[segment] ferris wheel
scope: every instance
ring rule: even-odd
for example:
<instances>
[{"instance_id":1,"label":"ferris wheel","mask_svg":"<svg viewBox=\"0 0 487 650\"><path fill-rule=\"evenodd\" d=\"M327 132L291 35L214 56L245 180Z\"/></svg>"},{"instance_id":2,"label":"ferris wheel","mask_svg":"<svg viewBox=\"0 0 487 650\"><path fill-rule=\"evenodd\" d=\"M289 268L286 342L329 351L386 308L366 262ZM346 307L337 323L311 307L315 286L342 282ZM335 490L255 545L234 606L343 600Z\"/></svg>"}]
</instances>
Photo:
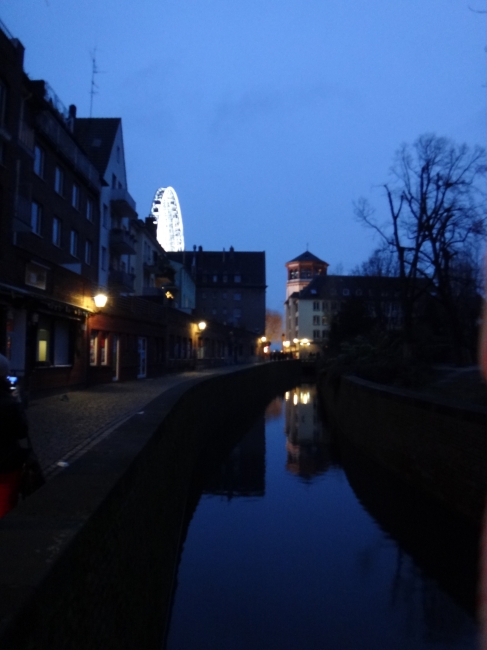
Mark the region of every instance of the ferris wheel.
<instances>
[{"instance_id":1,"label":"ferris wheel","mask_svg":"<svg viewBox=\"0 0 487 650\"><path fill-rule=\"evenodd\" d=\"M182 216L178 199L176 192L172 187L158 189L155 194L151 210L151 215L155 220L157 224L157 240L166 251L184 251L184 242Z\"/></svg>"}]
</instances>

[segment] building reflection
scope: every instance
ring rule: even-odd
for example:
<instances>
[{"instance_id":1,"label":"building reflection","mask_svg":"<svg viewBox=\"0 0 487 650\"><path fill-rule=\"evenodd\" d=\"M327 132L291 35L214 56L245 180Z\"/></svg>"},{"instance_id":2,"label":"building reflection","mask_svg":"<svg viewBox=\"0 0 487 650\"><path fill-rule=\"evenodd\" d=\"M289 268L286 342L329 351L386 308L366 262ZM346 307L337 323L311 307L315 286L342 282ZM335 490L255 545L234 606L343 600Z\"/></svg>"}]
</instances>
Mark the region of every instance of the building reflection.
<instances>
[{"instance_id":1,"label":"building reflection","mask_svg":"<svg viewBox=\"0 0 487 650\"><path fill-rule=\"evenodd\" d=\"M285 426L287 461L286 459L286 468L289 472L303 479L308 480L325 473L331 465L330 446L330 439L321 421L318 411L317 391L315 385L303 385L285 393Z\"/></svg>"},{"instance_id":2,"label":"building reflection","mask_svg":"<svg viewBox=\"0 0 487 650\"><path fill-rule=\"evenodd\" d=\"M265 418L261 417L251 428L247 434L238 442L224 461L207 477L203 490L204 494L222 495L230 499L237 497L262 497L265 493Z\"/></svg>"}]
</instances>

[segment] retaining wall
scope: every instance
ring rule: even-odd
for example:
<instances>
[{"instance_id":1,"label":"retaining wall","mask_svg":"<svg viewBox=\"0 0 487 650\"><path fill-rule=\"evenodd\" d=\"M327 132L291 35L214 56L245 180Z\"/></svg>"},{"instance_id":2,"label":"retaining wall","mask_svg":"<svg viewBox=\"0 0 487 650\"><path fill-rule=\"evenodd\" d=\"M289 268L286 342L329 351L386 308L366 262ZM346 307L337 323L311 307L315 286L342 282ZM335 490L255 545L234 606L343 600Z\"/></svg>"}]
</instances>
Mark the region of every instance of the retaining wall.
<instances>
[{"instance_id":1,"label":"retaining wall","mask_svg":"<svg viewBox=\"0 0 487 650\"><path fill-rule=\"evenodd\" d=\"M472 408L426 399L417 394L396 390L353 377L327 378L322 376L319 383L327 417L337 430L368 455L408 482L422 489L462 517L476 524L482 519L487 491L487 412L480 408Z\"/></svg>"},{"instance_id":2,"label":"retaining wall","mask_svg":"<svg viewBox=\"0 0 487 650\"><path fill-rule=\"evenodd\" d=\"M0 521L0 646L3 650L130 649L159 650L168 615L189 483L200 451L214 432L225 424L230 431L250 424L273 394L297 384L300 370L299 361L255 365L206 378L196 379L167 391L148 405L142 414L133 417Z\"/></svg>"}]
</instances>

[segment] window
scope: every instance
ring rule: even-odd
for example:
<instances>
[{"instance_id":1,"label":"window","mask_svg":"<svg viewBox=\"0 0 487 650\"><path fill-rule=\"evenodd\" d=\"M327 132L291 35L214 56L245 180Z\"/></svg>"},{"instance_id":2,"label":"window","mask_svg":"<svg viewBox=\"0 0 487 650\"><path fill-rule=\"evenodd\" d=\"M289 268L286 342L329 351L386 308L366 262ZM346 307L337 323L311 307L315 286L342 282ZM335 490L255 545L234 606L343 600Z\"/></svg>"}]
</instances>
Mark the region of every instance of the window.
<instances>
[{"instance_id":1,"label":"window","mask_svg":"<svg viewBox=\"0 0 487 650\"><path fill-rule=\"evenodd\" d=\"M33 200L31 208L31 224L32 232L40 236L41 235L42 219L42 206Z\"/></svg>"},{"instance_id":2,"label":"window","mask_svg":"<svg viewBox=\"0 0 487 650\"><path fill-rule=\"evenodd\" d=\"M343 296L349 296L350 294L350 293L349 289L345 288L344 287L342 294L343 292Z\"/></svg>"},{"instance_id":3,"label":"window","mask_svg":"<svg viewBox=\"0 0 487 650\"><path fill-rule=\"evenodd\" d=\"M45 177L44 176L44 163L45 155L43 149L39 146L35 144L34 153L34 173L41 178Z\"/></svg>"},{"instance_id":4,"label":"window","mask_svg":"<svg viewBox=\"0 0 487 650\"><path fill-rule=\"evenodd\" d=\"M233 313L234 318L240 318L241 316L241 309L235 309L234 308Z\"/></svg>"},{"instance_id":5,"label":"window","mask_svg":"<svg viewBox=\"0 0 487 650\"><path fill-rule=\"evenodd\" d=\"M102 213L102 223L103 227L107 228L109 227L108 218L108 206L105 204L103 204ZM88 212L87 214L87 219L88 217Z\"/></svg>"},{"instance_id":6,"label":"window","mask_svg":"<svg viewBox=\"0 0 487 650\"><path fill-rule=\"evenodd\" d=\"M100 357L100 361L101 365L108 365L108 336L106 332L101 332L98 343L99 343Z\"/></svg>"},{"instance_id":7,"label":"window","mask_svg":"<svg viewBox=\"0 0 487 650\"><path fill-rule=\"evenodd\" d=\"M321 331L319 330L313 330L313 339L316 339L321 338Z\"/></svg>"},{"instance_id":8,"label":"window","mask_svg":"<svg viewBox=\"0 0 487 650\"><path fill-rule=\"evenodd\" d=\"M88 240L86 240L85 245L85 262L87 265L91 265L92 261L92 242Z\"/></svg>"},{"instance_id":9,"label":"window","mask_svg":"<svg viewBox=\"0 0 487 650\"><path fill-rule=\"evenodd\" d=\"M101 269L105 271L107 268L107 248L102 246L101 249Z\"/></svg>"},{"instance_id":10,"label":"window","mask_svg":"<svg viewBox=\"0 0 487 650\"><path fill-rule=\"evenodd\" d=\"M313 304L313 311L319 311L320 309L320 302L318 301L314 301Z\"/></svg>"},{"instance_id":11,"label":"window","mask_svg":"<svg viewBox=\"0 0 487 650\"><path fill-rule=\"evenodd\" d=\"M235 276L234 274L234 282L236 283L240 283L241 281L241 276L240 274L236 274Z\"/></svg>"},{"instance_id":12,"label":"window","mask_svg":"<svg viewBox=\"0 0 487 650\"><path fill-rule=\"evenodd\" d=\"M228 276L225 274L222 279L225 284L228 280Z\"/></svg>"},{"instance_id":13,"label":"window","mask_svg":"<svg viewBox=\"0 0 487 650\"><path fill-rule=\"evenodd\" d=\"M61 248L61 234L62 226L61 221L58 217L53 217L52 232L52 243L57 246Z\"/></svg>"},{"instance_id":14,"label":"window","mask_svg":"<svg viewBox=\"0 0 487 650\"><path fill-rule=\"evenodd\" d=\"M313 325L319 325L320 323L320 317L315 315L314 317L313 315Z\"/></svg>"},{"instance_id":15,"label":"window","mask_svg":"<svg viewBox=\"0 0 487 650\"><path fill-rule=\"evenodd\" d=\"M97 365L98 347L98 331L93 330L90 335L90 365Z\"/></svg>"},{"instance_id":16,"label":"window","mask_svg":"<svg viewBox=\"0 0 487 650\"><path fill-rule=\"evenodd\" d=\"M72 256L77 257L78 255L78 235L77 231L73 230L71 230L70 239L70 252Z\"/></svg>"},{"instance_id":17,"label":"window","mask_svg":"<svg viewBox=\"0 0 487 650\"><path fill-rule=\"evenodd\" d=\"M55 190L59 195L63 196L64 192L64 174L63 170L59 167L56 166L55 171L55 182L54 186Z\"/></svg>"},{"instance_id":18,"label":"window","mask_svg":"<svg viewBox=\"0 0 487 650\"><path fill-rule=\"evenodd\" d=\"M225 301L227 298L227 293L225 292L222 294L222 297Z\"/></svg>"},{"instance_id":19,"label":"window","mask_svg":"<svg viewBox=\"0 0 487 650\"><path fill-rule=\"evenodd\" d=\"M75 209L79 210L79 202L80 194L78 185L74 183L72 189L72 205Z\"/></svg>"},{"instance_id":20,"label":"window","mask_svg":"<svg viewBox=\"0 0 487 650\"><path fill-rule=\"evenodd\" d=\"M91 199L87 198L86 205L86 217L88 221L93 221L93 202ZM105 204L103 208L106 208Z\"/></svg>"},{"instance_id":21,"label":"window","mask_svg":"<svg viewBox=\"0 0 487 650\"><path fill-rule=\"evenodd\" d=\"M329 321L328 316L322 316L322 320L321 324L324 326L328 326Z\"/></svg>"},{"instance_id":22,"label":"window","mask_svg":"<svg viewBox=\"0 0 487 650\"><path fill-rule=\"evenodd\" d=\"M117 186L117 179L115 174L112 174L112 188L114 188L114 190Z\"/></svg>"},{"instance_id":23,"label":"window","mask_svg":"<svg viewBox=\"0 0 487 650\"><path fill-rule=\"evenodd\" d=\"M213 281L214 283L218 282L218 277L215 273L213 276Z\"/></svg>"},{"instance_id":24,"label":"window","mask_svg":"<svg viewBox=\"0 0 487 650\"><path fill-rule=\"evenodd\" d=\"M240 301L241 299L241 293L236 293L238 292L234 293L234 300L236 301Z\"/></svg>"}]
</instances>

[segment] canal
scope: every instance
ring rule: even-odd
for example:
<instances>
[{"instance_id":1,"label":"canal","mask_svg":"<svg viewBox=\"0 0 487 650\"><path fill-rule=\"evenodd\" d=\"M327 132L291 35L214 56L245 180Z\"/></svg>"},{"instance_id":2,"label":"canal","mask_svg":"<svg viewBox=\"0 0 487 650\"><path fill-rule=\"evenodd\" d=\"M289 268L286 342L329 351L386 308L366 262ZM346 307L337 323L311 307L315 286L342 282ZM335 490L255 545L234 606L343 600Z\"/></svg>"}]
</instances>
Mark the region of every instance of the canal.
<instances>
[{"instance_id":1,"label":"canal","mask_svg":"<svg viewBox=\"0 0 487 650\"><path fill-rule=\"evenodd\" d=\"M340 436L333 436L322 423L314 385L303 385L270 402L265 412L233 449L209 448L196 474L187 513L168 634L164 646L166 650L263 650L282 649L375 650L379 648L452 650L476 648L475 605L478 533L424 499L347 446Z\"/></svg>"}]
</instances>

